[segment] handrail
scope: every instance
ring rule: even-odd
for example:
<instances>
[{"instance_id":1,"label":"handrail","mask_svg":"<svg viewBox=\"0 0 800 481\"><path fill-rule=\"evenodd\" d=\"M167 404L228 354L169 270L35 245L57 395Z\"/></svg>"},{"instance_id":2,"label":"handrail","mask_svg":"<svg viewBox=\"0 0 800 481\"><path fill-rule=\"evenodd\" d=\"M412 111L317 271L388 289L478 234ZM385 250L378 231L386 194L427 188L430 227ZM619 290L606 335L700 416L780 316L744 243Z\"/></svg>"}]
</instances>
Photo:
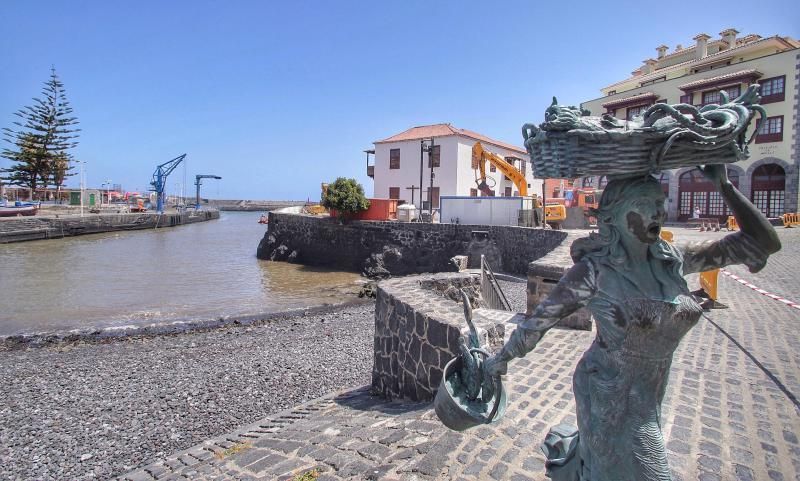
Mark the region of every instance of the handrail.
<instances>
[{"instance_id":1,"label":"handrail","mask_svg":"<svg viewBox=\"0 0 800 481\"><path fill-rule=\"evenodd\" d=\"M493 272L485 259L485 255L481 255L481 296L489 308L511 311L511 307L498 282Z\"/></svg>"}]
</instances>

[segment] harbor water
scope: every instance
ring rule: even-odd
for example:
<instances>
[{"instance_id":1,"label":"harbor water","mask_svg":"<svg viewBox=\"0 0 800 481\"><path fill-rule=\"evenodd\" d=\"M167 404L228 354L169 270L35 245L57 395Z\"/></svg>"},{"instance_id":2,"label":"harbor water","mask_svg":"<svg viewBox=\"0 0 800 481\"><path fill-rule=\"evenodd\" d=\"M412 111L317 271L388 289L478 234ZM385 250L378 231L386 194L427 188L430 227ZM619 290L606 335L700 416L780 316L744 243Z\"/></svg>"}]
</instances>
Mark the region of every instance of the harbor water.
<instances>
[{"instance_id":1,"label":"harbor water","mask_svg":"<svg viewBox=\"0 0 800 481\"><path fill-rule=\"evenodd\" d=\"M0 335L6 335L141 325L187 320L212 320L221 318L242 317L341 302L357 294L363 280L358 274L256 259L255 251L267 228L258 222L260 212L222 212L219 220L169 228L101 234L0 245Z\"/></svg>"}]
</instances>

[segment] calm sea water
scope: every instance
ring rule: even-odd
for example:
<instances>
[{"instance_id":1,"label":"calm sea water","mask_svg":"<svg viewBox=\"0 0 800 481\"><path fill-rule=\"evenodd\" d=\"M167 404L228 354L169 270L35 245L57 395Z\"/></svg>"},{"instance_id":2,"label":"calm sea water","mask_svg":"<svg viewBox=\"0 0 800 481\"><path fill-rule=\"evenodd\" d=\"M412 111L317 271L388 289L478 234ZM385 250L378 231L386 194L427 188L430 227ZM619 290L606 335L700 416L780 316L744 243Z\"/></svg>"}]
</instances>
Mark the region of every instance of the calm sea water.
<instances>
[{"instance_id":1,"label":"calm sea water","mask_svg":"<svg viewBox=\"0 0 800 481\"><path fill-rule=\"evenodd\" d=\"M0 335L73 329L147 324L187 319L214 319L224 316L243 316L337 302L359 289L362 278L356 274L260 260L255 257L256 248L266 229L257 222L261 212L222 212L219 220L164 229L101 234L12 244L0 244Z\"/></svg>"}]
</instances>

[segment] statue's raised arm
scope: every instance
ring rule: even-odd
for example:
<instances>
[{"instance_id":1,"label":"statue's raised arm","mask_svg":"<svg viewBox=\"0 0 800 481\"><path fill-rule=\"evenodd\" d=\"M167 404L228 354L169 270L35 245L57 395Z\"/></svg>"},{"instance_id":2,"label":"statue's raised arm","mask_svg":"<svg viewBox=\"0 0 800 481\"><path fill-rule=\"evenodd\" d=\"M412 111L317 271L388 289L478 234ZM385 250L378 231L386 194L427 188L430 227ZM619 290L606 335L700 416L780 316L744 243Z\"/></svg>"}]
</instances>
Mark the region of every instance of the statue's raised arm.
<instances>
[{"instance_id":1,"label":"statue's raised arm","mask_svg":"<svg viewBox=\"0 0 800 481\"><path fill-rule=\"evenodd\" d=\"M762 269L766 263L768 256L780 250L781 244L775 229L765 217L728 179L725 167L721 165L708 165L701 169L706 178L713 184L735 217L740 228L740 232L730 234L721 239L713 241L677 243L683 254L683 272L687 274L719 268L734 264L746 264L752 273Z\"/></svg>"}]
</instances>

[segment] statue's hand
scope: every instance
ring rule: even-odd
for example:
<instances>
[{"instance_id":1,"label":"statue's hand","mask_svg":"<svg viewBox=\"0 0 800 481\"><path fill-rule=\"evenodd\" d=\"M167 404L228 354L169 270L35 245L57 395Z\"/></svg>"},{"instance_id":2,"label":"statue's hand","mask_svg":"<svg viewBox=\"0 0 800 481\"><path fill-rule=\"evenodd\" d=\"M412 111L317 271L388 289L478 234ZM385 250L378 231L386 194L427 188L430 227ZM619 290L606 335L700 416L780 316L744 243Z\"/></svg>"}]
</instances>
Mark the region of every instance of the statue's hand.
<instances>
[{"instance_id":1,"label":"statue's hand","mask_svg":"<svg viewBox=\"0 0 800 481\"><path fill-rule=\"evenodd\" d=\"M496 355L490 357L483 362L482 367L482 398L484 402L488 402L495 394L495 382L498 377L507 374L507 361L500 359Z\"/></svg>"},{"instance_id":2,"label":"statue's hand","mask_svg":"<svg viewBox=\"0 0 800 481\"><path fill-rule=\"evenodd\" d=\"M492 379L498 376L506 375L507 371L507 361L499 358L495 355L488 358L484 361L482 366L483 370L483 379Z\"/></svg>"},{"instance_id":3,"label":"statue's hand","mask_svg":"<svg viewBox=\"0 0 800 481\"><path fill-rule=\"evenodd\" d=\"M717 187L722 185L728 183L728 179L726 166L721 164L715 164L713 165L706 165L701 167L700 169L704 176Z\"/></svg>"}]
</instances>

